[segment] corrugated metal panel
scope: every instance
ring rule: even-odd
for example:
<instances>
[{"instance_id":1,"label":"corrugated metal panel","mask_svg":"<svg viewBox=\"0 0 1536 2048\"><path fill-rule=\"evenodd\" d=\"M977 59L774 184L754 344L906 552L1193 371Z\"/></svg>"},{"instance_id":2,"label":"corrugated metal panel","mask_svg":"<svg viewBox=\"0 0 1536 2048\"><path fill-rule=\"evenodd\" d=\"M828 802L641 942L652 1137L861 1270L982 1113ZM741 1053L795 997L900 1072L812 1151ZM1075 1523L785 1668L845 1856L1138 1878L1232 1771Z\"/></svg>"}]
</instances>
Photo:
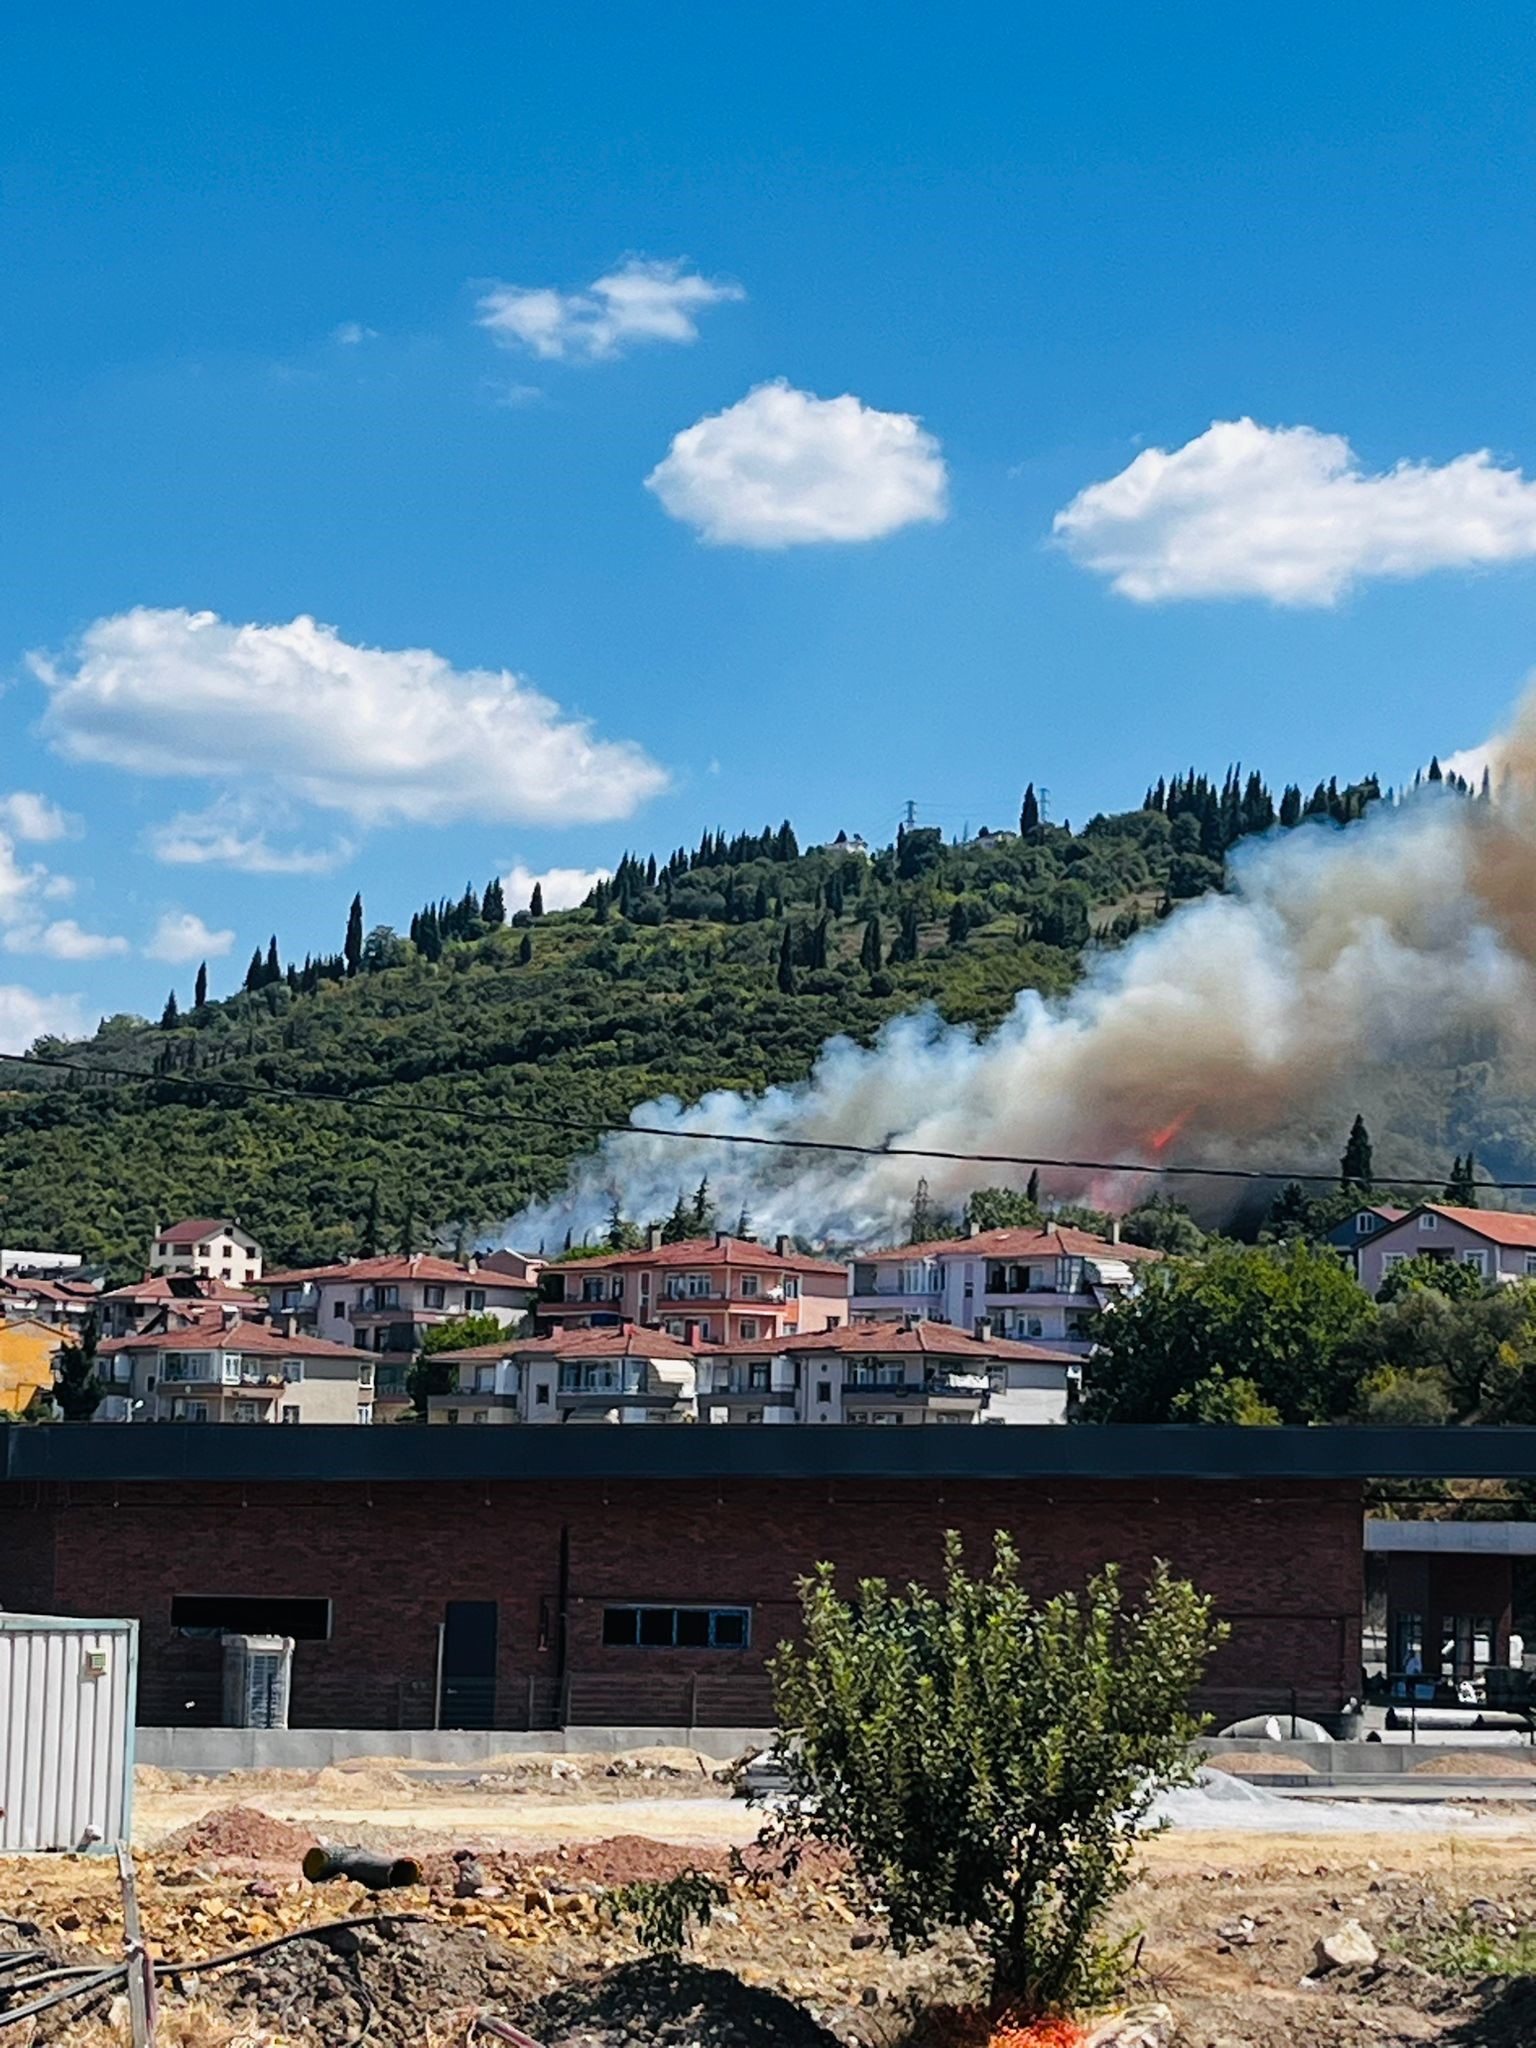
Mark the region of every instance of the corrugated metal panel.
<instances>
[{"instance_id":1,"label":"corrugated metal panel","mask_svg":"<svg viewBox=\"0 0 1536 2048\"><path fill-rule=\"evenodd\" d=\"M127 1840L130 1834L138 1623L0 1613L0 1852L80 1849Z\"/></svg>"}]
</instances>

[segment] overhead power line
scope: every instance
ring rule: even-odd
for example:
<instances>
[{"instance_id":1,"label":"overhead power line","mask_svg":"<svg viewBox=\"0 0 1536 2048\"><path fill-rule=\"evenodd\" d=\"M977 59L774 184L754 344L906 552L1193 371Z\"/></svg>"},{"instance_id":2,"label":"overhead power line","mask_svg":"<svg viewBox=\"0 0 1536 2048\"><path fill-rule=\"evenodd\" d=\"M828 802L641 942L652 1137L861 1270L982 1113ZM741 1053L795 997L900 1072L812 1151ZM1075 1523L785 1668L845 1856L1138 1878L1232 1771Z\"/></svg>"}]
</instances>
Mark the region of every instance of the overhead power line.
<instances>
[{"instance_id":1,"label":"overhead power line","mask_svg":"<svg viewBox=\"0 0 1536 2048\"><path fill-rule=\"evenodd\" d=\"M123 1065L0 1052L0 1061L58 1072L72 1072L98 1081L105 1077L149 1088L177 1087L190 1091L216 1091L251 1098L426 1116L493 1125L523 1125L560 1130L582 1136L643 1136L689 1143L875 1158L904 1158L978 1165L1262 1183L1283 1182L1339 1186L1339 1173L1268 1166L1228 1166L1182 1161L1149 1162L964 1151L943 1148L687 1129L520 1109L489 1110L413 1099L383 1098L377 1091L402 1085L391 1080L353 1091L305 1090L262 1081L150 1074ZM1372 1176L1383 1187L1442 1188L1445 1178L1382 1173ZM1536 1180L1478 1180L1477 1188L1507 1192L1536 1192Z\"/></svg>"}]
</instances>

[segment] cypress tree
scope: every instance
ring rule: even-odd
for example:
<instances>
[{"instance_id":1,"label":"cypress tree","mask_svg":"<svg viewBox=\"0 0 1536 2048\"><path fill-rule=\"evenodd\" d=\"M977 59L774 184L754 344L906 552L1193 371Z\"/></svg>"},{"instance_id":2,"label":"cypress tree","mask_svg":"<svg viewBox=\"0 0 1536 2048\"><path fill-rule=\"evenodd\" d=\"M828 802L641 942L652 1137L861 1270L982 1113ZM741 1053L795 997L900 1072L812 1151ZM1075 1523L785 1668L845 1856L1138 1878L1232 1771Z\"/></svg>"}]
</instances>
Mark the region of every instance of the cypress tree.
<instances>
[{"instance_id":1,"label":"cypress tree","mask_svg":"<svg viewBox=\"0 0 1536 2048\"><path fill-rule=\"evenodd\" d=\"M160 1022L160 1029L171 1029L179 1023L179 1011L174 987L168 995Z\"/></svg>"},{"instance_id":2,"label":"cypress tree","mask_svg":"<svg viewBox=\"0 0 1536 2048\"><path fill-rule=\"evenodd\" d=\"M541 883L536 881L533 886L529 903L529 913L532 918L541 918L545 913L544 901ZM604 884L600 882L598 886L606 891Z\"/></svg>"},{"instance_id":3,"label":"cypress tree","mask_svg":"<svg viewBox=\"0 0 1536 2048\"><path fill-rule=\"evenodd\" d=\"M969 917L962 899L957 898L951 908L948 921L947 939L948 945L955 946L963 944L969 932Z\"/></svg>"},{"instance_id":4,"label":"cypress tree","mask_svg":"<svg viewBox=\"0 0 1536 2048\"><path fill-rule=\"evenodd\" d=\"M374 1181L371 1189L364 1223L360 1251L362 1257L370 1258L378 1255L380 1235L380 1194L378 1182Z\"/></svg>"},{"instance_id":5,"label":"cypress tree","mask_svg":"<svg viewBox=\"0 0 1536 2048\"><path fill-rule=\"evenodd\" d=\"M872 974L880 971L883 961L882 933L878 914L871 914L866 924L861 945L860 962L864 970Z\"/></svg>"},{"instance_id":6,"label":"cypress tree","mask_svg":"<svg viewBox=\"0 0 1536 2048\"><path fill-rule=\"evenodd\" d=\"M244 980L244 992L253 993L262 986L264 978L264 962L261 950L258 946L254 951Z\"/></svg>"},{"instance_id":7,"label":"cypress tree","mask_svg":"<svg viewBox=\"0 0 1536 2048\"><path fill-rule=\"evenodd\" d=\"M487 926L498 927L506 922L506 911L504 889L501 880L493 877L487 885L482 902L482 919Z\"/></svg>"},{"instance_id":8,"label":"cypress tree","mask_svg":"<svg viewBox=\"0 0 1536 2048\"><path fill-rule=\"evenodd\" d=\"M793 963L793 926L787 922L784 927L779 954L777 973L777 986L781 993L794 994L798 986Z\"/></svg>"},{"instance_id":9,"label":"cypress tree","mask_svg":"<svg viewBox=\"0 0 1536 2048\"><path fill-rule=\"evenodd\" d=\"M1021 805L1020 820L1020 835L1029 838L1038 832L1041 821L1040 809L1034 786L1032 782L1027 785Z\"/></svg>"},{"instance_id":10,"label":"cypress tree","mask_svg":"<svg viewBox=\"0 0 1536 2048\"><path fill-rule=\"evenodd\" d=\"M94 1310L87 1318L78 1336L66 1337L60 1345L55 1364L53 1399L60 1415L64 1421L90 1421L104 1393L98 1375L99 1322Z\"/></svg>"},{"instance_id":11,"label":"cypress tree","mask_svg":"<svg viewBox=\"0 0 1536 2048\"><path fill-rule=\"evenodd\" d=\"M829 919L824 915L814 927L811 942L810 967L813 971L824 969L828 966L828 935Z\"/></svg>"},{"instance_id":12,"label":"cypress tree","mask_svg":"<svg viewBox=\"0 0 1536 2048\"><path fill-rule=\"evenodd\" d=\"M1026 1199L1033 1204L1038 1204L1040 1188L1040 1176L1038 1168L1033 1168L1029 1176L1026 1187Z\"/></svg>"},{"instance_id":13,"label":"cypress tree","mask_svg":"<svg viewBox=\"0 0 1536 2048\"><path fill-rule=\"evenodd\" d=\"M760 879L754 897L752 915L754 921L767 921L770 908L766 882Z\"/></svg>"},{"instance_id":14,"label":"cypress tree","mask_svg":"<svg viewBox=\"0 0 1536 2048\"><path fill-rule=\"evenodd\" d=\"M355 895L350 908L343 951L347 978L355 977L361 966L363 946L363 906L360 892Z\"/></svg>"},{"instance_id":15,"label":"cypress tree","mask_svg":"<svg viewBox=\"0 0 1536 2048\"><path fill-rule=\"evenodd\" d=\"M518 954L519 964L527 966L533 959L533 948L531 932L525 930L522 936Z\"/></svg>"},{"instance_id":16,"label":"cypress tree","mask_svg":"<svg viewBox=\"0 0 1536 2048\"><path fill-rule=\"evenodd\" d=\"M208 998L208 979L207 964L205 960L199 966L195 980L194 1001L195 1008L200 1009L206 1005Z\"/></svg>"},{"instance_id":17,"label":"cypress tree","mask_svg":"<svg viewBox=\"0 0 1536 2048\"><path fill-rule=\"evenodd\" d=\"M1362 1116L1356 1113L1341 1160L1341 1187L1346 1191L1370 1192L1373 1184L1373 1167L1372 1144Z\"/></svg>"},{"instance_id":18,"label":"cypress tree","mask_svg":"<svg viewBox=\"0 0 1536 2048\"><path fill-rule=\"evenodd\" d=\"M264 963L263 978L264 985L270 985L283 979L276 937L272 934Z\"/></svg>"}]
</instances>

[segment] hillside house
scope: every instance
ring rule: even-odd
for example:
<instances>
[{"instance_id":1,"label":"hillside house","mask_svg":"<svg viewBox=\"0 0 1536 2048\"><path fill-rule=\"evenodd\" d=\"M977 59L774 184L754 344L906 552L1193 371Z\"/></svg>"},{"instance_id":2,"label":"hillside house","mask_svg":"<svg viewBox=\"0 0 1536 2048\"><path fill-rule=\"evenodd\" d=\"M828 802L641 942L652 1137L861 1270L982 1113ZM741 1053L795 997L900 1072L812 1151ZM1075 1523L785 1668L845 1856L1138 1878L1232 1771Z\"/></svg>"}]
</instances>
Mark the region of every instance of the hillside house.
<instances>
[{"instance_id":1,"label":"hillside house","mask_svg":"<svg viewBox=\"0 0 1536 2048\"><path fill-rule=\"evenodd\" d=\"M918 1321L856 1323L847 1327L718 1347L699 1358L697 1402L700 1421L712 1423L840 1423L882 1425L1066 1422L1077 1393L1082 1362L1074 1351L999 1338L986 1331L974 1336L948 1324Z\"/></svg>"},{"instance_id":2,"label":"hillside house","mask_svg":"<svg viewBox=\"0 0 1536 2048\"><path fill-rule=\"evenodd\" d=\"M662 1329L684 1344L733 1343L836 1326L848 1321L848 1275L842 1264L798 1255L783 1236L770 1246L720 1232L711 1237L661 1245L658 1232L645 1249L550 1265L541 1276L537 1316L541 1328L635 1325Z\"/></svg>"},{"instance_id":3,"label":"hillside house","mask_svg":"<svg viewBox=\"0 0 1536 2048\"><path fill-rule=\"evenodd\" d=\"M1086 1355L1092 1348L1087 1332L1093 1317L1113 1300L1135 1289L1141 1272L1161 1254L1048 1221L1042 1225L977 1232L965 1236L862 1254L850 1262L850 1310L855 1320L880 1321L915 1319L942 1322L973 1333L985 1325L996 1335Z\"/></svg>"},{"instance_id":4,"label":"hillside house","mask_svg":"<svg viewBox=\"0 0 1536 2048\"><path fill-rule=\"evenodd\" d=\"M100 1348L100 1376L107 1391L94 1420L112 1422L296 1423L367 1424L374 1420L374 1361L354 1349L309 1335L297 1336L243 1317L235 1306L210 1309L196 1324L105 1341Z\"/></svg>"},{"instance_id":5,"label":"hillside house","mask_svg":"<svg viewBox=\"0 0 1536 2048\"><path fill-rule=\"evenodd\" d=\"M188 1219L156 1230L151 1240L148 1269L151 1274L188 1274L203 1278L216 1278L236 1285L249 1285L262 1277L263 1257L261 1245L236 1219Z\"/></svg>"},{"instance_id":6,"label":"hillside house","mask_svg":"<svg viewBox=\"0 0 1536 2048\"><path fill-rule=\"evenodd\" d=\"M100 1297L95 1284L84 1280L16 1277L0 1280L0 1313L16 1317L29 1317L56 1330L80 1330L98 1306Z\"/></svg>"},{"instance_id":7,"label":"hillside house","mask_svg":"<svg viewBox=\"0 0 1536 2048\"><path fill-rule=\"evenodd\" d=\"M265 1315L265 1299L258 1293L218 1279L186 1274L147 1275L143 1280L104 1293L97 1298L103 1335L112 1338L181 1326L203 1319L211 1307L233 1307L252 1320Z\"/></svg>"},{"instance_id":8,"label":"hillside house","mask_svg":"<svg viewBox=\"0 0 1536 2048\"><path fill-rule=\"evenodd\" d=\"M1360 1270L1359 1253L1365 1244L1393 1224L1401 1220L1407 1212L1402 1208L1389 1205L1363 1205L1325 1234L1325 1241L1343 1253L1359 1277Z\"/></svg>"},{"instance_id":9,"label":"hillside house","mask_svg":"<svg viewBox=\"0 0 1536 2048\"><path fill-rule=\"evenodd\" d=\"M1361 1285L1374 1297L1390 1269L1408 1258L1425 1257L1473 1266L1489 1281L1508 1282L1536 1277L1536 1213L1488 1210L1424 1202L1371 1236L1360 1246L1356 1264Z\"/></svg>"},{"instance_id":10,"label":"hillside house","mask_svg":"<svg viewBox=\"0 0 1536 2048\"><path fill-rule=\"evenodd\" d=\"M662 1331L625 1324L593 1327L563 1327L543 1337L510 1337L506 1342L438 1356L457 1370L458 1386L452 1393L428 1398L430 1424L666 1423L694 1421L697 1361L690 1347Z\"/></svg>"}]
</instances>

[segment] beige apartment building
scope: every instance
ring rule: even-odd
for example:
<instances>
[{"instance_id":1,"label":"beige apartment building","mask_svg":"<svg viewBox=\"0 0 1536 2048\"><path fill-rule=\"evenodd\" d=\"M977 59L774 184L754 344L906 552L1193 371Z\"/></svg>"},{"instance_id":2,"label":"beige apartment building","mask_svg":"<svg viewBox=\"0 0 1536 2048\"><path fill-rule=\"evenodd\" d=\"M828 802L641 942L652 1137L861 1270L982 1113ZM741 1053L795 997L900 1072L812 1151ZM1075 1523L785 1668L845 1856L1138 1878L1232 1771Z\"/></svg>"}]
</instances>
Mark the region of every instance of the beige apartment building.
<instances>
[{"instance_id":1,"label":"beige apartment building","mask_svg":"<svg viewBox=\"0 0 1536 2048\"><path fill-rule=\"evenodd\" d=\"M94 1419L107 1422L288 1423L372 1424L374 1417L374 1359L358 1351L311 1336L296 1336L242 1317L236 1308L213 1309L196 1324L106 1341L100 1348L100 1374L107 1393Z\"/></svg>"},{"instance_id":2,"label":"beige apartment building","mask_svg":"<svg viewBox=\"0 0 1536 2048\"><path fill-rule=\"evenodd\" d=\"M458 1383L454 1392L429 1398L429 1422L452 1424L650 1423L694 1421L698 1360L690 1347L660 1330L624 1326L566 1327L544 1337L511 1337L504 1343L439 1355L438 1362L454 1366Z\"/></svg>"},{"instance_id":3,"label":"beige apartment building","mask_svg":"<svg viewBox=\"0 0 1536 2048\"><path fill-rule=\"evenodd\" d=\"M149 1247L148 1271L152 1274L188 1274L246 1286L262 1277L263 1251L257 1240L234 1219L188 1219L156 1230Z\"/></svg>"}]
</instances>

